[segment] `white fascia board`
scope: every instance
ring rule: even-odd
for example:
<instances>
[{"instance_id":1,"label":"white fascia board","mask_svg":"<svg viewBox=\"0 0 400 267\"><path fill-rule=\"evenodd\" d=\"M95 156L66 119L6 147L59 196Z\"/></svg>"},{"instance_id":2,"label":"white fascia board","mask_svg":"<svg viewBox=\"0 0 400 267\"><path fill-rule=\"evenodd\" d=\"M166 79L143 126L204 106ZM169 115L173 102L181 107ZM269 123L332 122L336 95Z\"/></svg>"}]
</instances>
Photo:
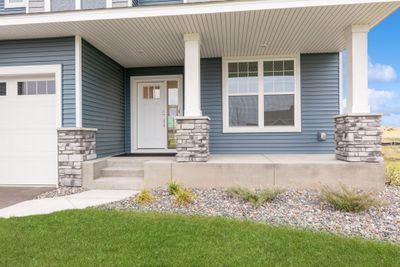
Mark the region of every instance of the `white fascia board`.
<instances>
[{"instance_id":1,"label":"white fascia board","mask_svg":"<svg viewBox=\"0 0 400 267\"><path fill-rule=\"evenodd\" d=\"M104 9L96 10L86 10L54 13L20 14L2 16L0 19L0 26L5 26L49 23L72 22L123 19L167 16L196 15L203 14L222 13L248 11L267 10L295 8L300 8L320 6L331 6L361 4L384 3L398 3L400 8L400 0L339 0L335 1L327 0L294 0L290 1L272 0L253 0L251 1L231 1L183 4L152 6L145 6L129 8Z\"/></svg>"}]
</instances>

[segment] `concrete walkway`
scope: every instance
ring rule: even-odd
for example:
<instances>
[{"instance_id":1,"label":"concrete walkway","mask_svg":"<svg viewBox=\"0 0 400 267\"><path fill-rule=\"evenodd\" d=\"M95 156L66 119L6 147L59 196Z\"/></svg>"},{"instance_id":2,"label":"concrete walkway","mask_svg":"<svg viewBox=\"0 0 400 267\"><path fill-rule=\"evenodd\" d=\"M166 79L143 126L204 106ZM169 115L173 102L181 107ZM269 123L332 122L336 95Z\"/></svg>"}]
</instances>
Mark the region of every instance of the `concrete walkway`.
<instances>
[{"instance_id":1,"label":"concrete walkway","mask_svg":"<svg viewBox=\"0 0 400 267\"><path fill-rule=\"evenodd\" d=\"M91 190L85 192L61 197L32 200L22 202L15 205L0 209L0 218L20 217L33 215L46 214L58 211L74 209L83 209L89 207L100 205L121 200L135 195L138 191L118 190Z\"/></svg>"}]
</instances>

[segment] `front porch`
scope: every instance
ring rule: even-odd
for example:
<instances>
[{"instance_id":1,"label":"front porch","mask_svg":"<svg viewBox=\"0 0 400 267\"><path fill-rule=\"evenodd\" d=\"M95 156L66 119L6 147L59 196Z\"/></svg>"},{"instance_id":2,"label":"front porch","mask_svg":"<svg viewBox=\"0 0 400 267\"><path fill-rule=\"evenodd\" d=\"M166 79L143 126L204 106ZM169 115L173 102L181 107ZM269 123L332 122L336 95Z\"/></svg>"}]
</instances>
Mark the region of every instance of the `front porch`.
<instances>
[{"instance_id":1,"label":"front porch","mask_svg":"<svg viewBox=\"0 0 400 267\"><path fill-rule=\"evenodd\" d=\"M239 182L252 187L281 185L294 186L316 186L317 182L328 183L332 173L342 173L335 180L361 187L366 184L383 183L380 122L380 114L370 114L368 99L368 31L399 7L399 3L391 1L355 1L343 3L309 1L310 3L258 1L224 1L220 3L200 3L181 6L128 8L121 10L83 11L52 14L32 14L0 19L1 65L17 67L22 66L57 65L61 75L53 75L57 86L57 111L58 146L52 146L58 165L58 184L62 186L82 186L85 165L104 165L100 169L92 168L90 177L93 181L101 177L114 177L114 170L107 170L97 176L96 171L109 167L109 157L125 153L177 153L176 158L169 158L168 162L156 164L147 172L147 159L138 170L115 170L127 177L140 177L138 184L154 187L159 178L161 187L166 179L185 179L194 186L224 186L229 186ZM342 87L343 79L342 52L347 49L346 67L347 73L346 99L347 113L341 115L343 103ZM365 177L363 182L351 177L355 172ZM278 173L282 165L289 173ZM320 157L326 161L314 163L314 159ZM347 162L336 161L331 158L336 152L336 158ZM371 172L358 172L359 166ZM297 178L292 173L301 172L305 172ZM158 177L150 172L160 170ZM297 164L292 158L301 159Z\"/></svg>"},{"instance_id":2,"label":"front porch","mask_svg":"<svg viewBox=\"0 0 400 267\"><path fill-rule=\"evenodd\" d=\"M276 187L288 189L319 189L323 186L338 187L342 185L361 189L378 191L384 189L385 175L385 163L352 163L336 160L334 155L330 154L320 155L313 154L287 155L275 155L260 154L256 155L211 155L208 162L177 163L174 157L119 157L103 158L83 163L83 186L92 189L120 189L139 190L145 188L154 188L165 187L167 183L173 180L191 188L228 188L238 186L257 189ZM103 177L105 174L113 177Z\"/></svg>"}]
</instances>

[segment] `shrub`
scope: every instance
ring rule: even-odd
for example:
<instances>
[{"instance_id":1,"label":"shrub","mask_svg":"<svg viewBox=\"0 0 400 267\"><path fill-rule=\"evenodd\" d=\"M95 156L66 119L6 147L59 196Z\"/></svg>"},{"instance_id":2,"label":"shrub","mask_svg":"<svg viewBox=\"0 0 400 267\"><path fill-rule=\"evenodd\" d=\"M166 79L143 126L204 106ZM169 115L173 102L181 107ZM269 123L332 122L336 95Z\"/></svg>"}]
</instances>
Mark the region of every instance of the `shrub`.
<instances>
[{"instance_id":1,"label":"shrub","mask_svg":"<svg viewBox=\"0 0 400 267\"><path fill-rule=\"evenodd\" d=\"M178 192L182 190L182 188L180 184L179 185L176 181L172 181L168 183L168 191L169 195L177 195Z\"/></svg>"},{"instance_id":2,"label":"shrub","mask_svg":"<svg viewBox=\"0 0 400 267\"><path fill-rule=\"evenodd\" d=\"M140 204L147 204L153 202L155 199L150 190L146 189L142 189L135 197L135 201Z\"/></svg>"},{"instance_id":3,"label":"shrub","mask_svg":"<svg viewBox=\"0 0 400 267\"><path fill-rule=\"evenodd\" d=\"M175 197L176 203L181 206L190 204L194 201L195 197L193 193L193 192L188 189L181 188L181 189L176 192Z\"/></svg>"},{"instance_id":4,"label":"shrub","mask_svg":"<svg viewBox=\"0 0 400 267\"><path fill-rule=\"evenodd\" d=\"M400 186L400 163L397 165L390 165L388 164L386 168L386 181L388 185L399 186Z\"/></svg>"},{"instance_id":5,"label":"shrub","mask_svg":"<svg viewBox=\"0 0 400 267\"><path fill-rule=\"evenodd\" d=\"M342 185L340 190L335 190L328 187L324 187L321 192L321 196L323 200L324 200L333 206L337 210L349 212L362 212L374 206L378 206L382 204L379 200L374 197L370 192L362 192L355 189L349 189L343 185Z\"/></svg>"},{"instance_id":6,"label":"shrub","mask_svg":"<svg viewBox=\"0 0 400 267\"><path fill-rule=\"evenodd\" d=\"M239 187L235 187L235 188L228 189L227 191L231 196L236 197L252 204L257 208L261 206L266 202L270 202L274 199L280 194L286 191L282 189L267 189L259 192L255 192L248 189Z\"/></svg>"}]
</instances>

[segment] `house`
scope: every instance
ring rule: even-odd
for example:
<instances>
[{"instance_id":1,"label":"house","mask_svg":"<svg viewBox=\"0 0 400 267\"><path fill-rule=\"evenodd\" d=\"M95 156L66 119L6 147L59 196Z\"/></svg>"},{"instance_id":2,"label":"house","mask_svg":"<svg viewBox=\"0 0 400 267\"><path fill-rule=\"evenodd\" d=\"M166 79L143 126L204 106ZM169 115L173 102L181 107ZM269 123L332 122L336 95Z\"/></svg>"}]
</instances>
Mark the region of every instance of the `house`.
<instances>
[{"instance_id":1,"label":"house","mask_svg":"<svg viewBox=\"0 0 400 267\"><path fill-rule=\"evenodd\" d=\"M169 179L187 179L194 186L226 186L236 183L248 186L287 185L295 184L309 186L334 180L357 186L376 187L383 186L384 167L382 163L380 114L371 114L368 102L368 31L400 7L400 1L382 0L256 0L241 1L167 0L0 0L0 185L52 185L115 188L142 186L159 186ZM342 52L347 50L347 113L342 114Z\"/></svg>"}]
</instances>

